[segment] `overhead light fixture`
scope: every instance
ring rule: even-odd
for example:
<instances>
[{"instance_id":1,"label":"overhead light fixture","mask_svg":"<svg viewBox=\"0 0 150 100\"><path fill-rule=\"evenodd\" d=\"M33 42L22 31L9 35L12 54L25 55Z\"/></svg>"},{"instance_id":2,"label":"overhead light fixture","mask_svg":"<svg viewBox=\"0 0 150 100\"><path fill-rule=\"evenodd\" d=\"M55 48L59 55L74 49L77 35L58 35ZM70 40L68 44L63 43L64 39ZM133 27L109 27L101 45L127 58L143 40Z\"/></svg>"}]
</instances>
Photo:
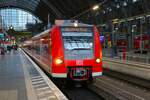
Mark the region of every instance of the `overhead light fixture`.
<instances>
[{"instance_id":1,"label":"overhead light fixture","mask_svg":"<svg viewBox=\"0 0 150 100\"><path fill-rule=\"evenodd\" d=\"M118 3L116 7L119 8L120 8L120 5Z\"/></svg>"},{"instance_id":2,"label":"overhead light fixture","mask_svg":"<svg viewBox=\"0 0 150 100\"><path fill-rule=\"evenodd\" d=\"M136 17L136 19L144 19L146 17L142 16L138 16L140 17Z\"/></svg>"},{"instance_id":3,"label":"overhead light fixture","mask_svg":"<svg viewBox=\"0 0 150 100\"><path fill-rule=\"evenodd\" d=\"M133 3L137 2L137 0L133 0Z\"/></svg>"},{"instance_id":4,"label":"overhead light fixture","mask_svg":"<svg viewBox=\"0 0 150 100\"><path fill-rule=\"evenodd\" d=\"M118 30L120 28L116 27L115 30Z\"/></svg>"},{"instance_id":5,"label":"overhead light fixture","mask_svg":"<svg viewBox=\"0 0 150 100\"><path fill-rule=\"evenodd\" d=\"M146 17L150 17L150 15L146 15Z\"/></svg>"},{"instance_id":6,"label":"overhead light fixture","mask_svg":"<svg viewBox=\"0 0 150 100\"><path fill-rule=\"evenodd\" d=\"M8 28L13 29L14 27L12 25Z\"/></svg>"},{"instance_id":7,"label":"overhead light fixture","mask_svg":"<svg viewBox=\"0 0 150 100\"><path fill-rule=\"evenodd\" d=\"M44 41L43 37L42 39L41 37L40 41Z\"/></svg>"},{"instance_id":8,"label":"overhead light fixture","mask_svg":"<svg viewBox=\"0 0 150 100\"><path fill-rule=\"evenodd\" d=\"M110 13L112 10L110 7L109 9Z\"/></svg>"},{"instance_id":9,"label":"overhead light fixture","mask_svg":"<svg viewBox=\"0 0 150 100\"><path fill-rule=\"evenodd\" d=\"M134 18L131 18L127 19L127 21L131 21L135 19Z\"/></svg>"},{"instance_id":10,"label":"overhead light fixture","mask_svg":"<svg viewBox=\"0 0 150 100\"><path fill-rule=\"evenodd\" d=\"M76 20L74 23L74 27L78 27L78 22Z\"/></svg>"},{"instance_id":11,"label":"overhead light fixture","mask_svg":"<svg viewBox=\"0 0 150 100\"><path fill-rule=\"evenodd\" d=\"M99 5L96 5L91 9L96 10L99 8Z\"/></svg>"},{"instance_id":12,"label":"overhead light fixture","mask_svg":"<svg viewBox=\"0 0 150 100\"><path fill-rule=\"evenodd\" d=\"M105 12L107 11L103 11L103 14L107 13Z\"/></svg>"},{"instance_id":13,"label":"overhead light fixture","mask_svg":"<svg viewBox=\"0 0 150 100\"><path fill-rule=\"evenodd\" d=\"M115 19L111 20L113 21L119 21L119 19L117 18Z\"/></svg>"},{"instance_id":14,"label":"overhead light fixture","mask_svg":"<svg viewBox=\"0 0 150 100\"><path fill-rule=\"evenodd\" d=\"M112 9L108 7L107 9L108 11L112 11Z\"/></svg>"},{"instance_id":15,"label":"overhead light fixture","mask_svg":"<svg viewBox=\"0 0 150 100\"><path fill-rule=\"evenodd\" d=\"M126 6L127 6L127 2L124 2L123 5Z\"/></svg>"},{"instance_id":16,"label":"overhead light fixture","mask_svg":"<svg viewBox=\"0 0 150 100\"><path fill-rule=\"evenodd\" d=\"M132 27L136 27L138 25L132 25Z\"/></svg>"}]
</instances>

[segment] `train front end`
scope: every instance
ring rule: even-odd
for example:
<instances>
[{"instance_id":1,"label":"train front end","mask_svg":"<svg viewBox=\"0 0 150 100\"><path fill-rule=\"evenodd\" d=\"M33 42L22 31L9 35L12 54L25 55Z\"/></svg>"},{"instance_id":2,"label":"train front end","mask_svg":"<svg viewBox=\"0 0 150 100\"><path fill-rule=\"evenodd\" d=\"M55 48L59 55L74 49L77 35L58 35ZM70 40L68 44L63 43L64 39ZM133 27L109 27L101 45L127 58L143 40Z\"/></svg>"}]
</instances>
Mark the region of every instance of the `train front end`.
<instances>
[{"instance_id":1,"label":"train front end","mask_svg":"<svg viewBox=\"0 0 150 100\"><path fill-rule=\"evenodd\" d=\"M58 75L58 77L67 78L71 80L79 81L88 80L92 80L94 76L95 77L103 75L102 74L102 51L99 36L99 34L96 28L97 27L86 25L82 25L77 27L71 26L62 26L55 28L60 31L55 32L55 34L56 38L58 39L55 44L55 53L56 54L58 54L52 57L55 59L53 65L53 75ZM60 38L56 35L57 34L59 34L60 32Z\"/></svg>"}]
</instances>

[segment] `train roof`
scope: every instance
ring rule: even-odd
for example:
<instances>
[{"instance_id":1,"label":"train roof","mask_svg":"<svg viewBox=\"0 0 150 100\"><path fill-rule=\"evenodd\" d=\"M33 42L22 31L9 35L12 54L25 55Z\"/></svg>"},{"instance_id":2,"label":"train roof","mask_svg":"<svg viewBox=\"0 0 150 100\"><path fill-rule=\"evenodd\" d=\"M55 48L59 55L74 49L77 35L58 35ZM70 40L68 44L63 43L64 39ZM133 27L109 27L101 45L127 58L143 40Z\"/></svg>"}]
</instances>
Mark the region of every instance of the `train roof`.
<instances>
[{"instance_id":1,"label":"train roof","mask_svg":"<svg viewBox=\"0 0 150 100\"><path fill-rule=\"evenodd\" d=\"M77 27L93 27L93 25L83 23L79 22L76 20L56 20L55 23L55 25L63 27L68 27L66 26L71 27L75 27L75 24L77 24Z\"/></svg>"},{"instance_id":2,"label":"train roof","mask_svg":"<svg viewBox=\"0 0 150 100\"><path fill-rule=\"evenodd\" d=\"M57 20L56 19L55 24L54 26L67 27L93 27L93 25L81 23L76 20ZM46 34L50 32L52 28L51 28L47 30L45 30L45 31L41 33L36 35L37 36L32 37L32 39L39 39L37 38L42 37L48 35ZM78 26L75 26L75 22L77 25Z\"/></svg>"},{"instance_id":3,"label":"train roof","mask_svg":"<svg viewBox=\"0 0 150 100\"><path fill-rule=\"evenodd\" d=\"M48 35L46 34L49 33L51 29L47 29L49 30L46 30L43 32L34 36L33 38L32 36L32 39L36 39L42 36Z\"/></svg>"},{"instance_id":4,"label":"train roof","mask_svg":"<svg viewBox=\"0 0 150 100\"><path fill-rule=\"evenodd\" d=\"M92 27L93 25L86 24L80 23L78 23L78 27ZM69 23L65 24L59 26L64 27L62 26L66 27L68 26L71 27L75 27L74 24L75 23Z\"/></svg>"}]
</instances>

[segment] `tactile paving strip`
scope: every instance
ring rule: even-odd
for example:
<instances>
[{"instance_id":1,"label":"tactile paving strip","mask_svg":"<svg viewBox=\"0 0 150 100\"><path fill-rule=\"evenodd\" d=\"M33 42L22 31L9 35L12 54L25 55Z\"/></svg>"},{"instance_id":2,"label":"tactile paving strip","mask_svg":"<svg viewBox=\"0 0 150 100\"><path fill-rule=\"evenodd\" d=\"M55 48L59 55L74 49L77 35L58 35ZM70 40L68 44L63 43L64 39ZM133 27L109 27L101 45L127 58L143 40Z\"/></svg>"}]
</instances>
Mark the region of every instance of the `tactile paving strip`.
<instances>
[{"instance_id":1,"label":"tactile paving strip","mask_svg":"<svg viewBox=\"0 0 150 100\"><path fill-rule=\"evenodd\" d=\"M34 88L34 90L36 94L38 100L68 100L57 88L48 78L42 71L39 71L42 69L38 68L35 67L39 67L34 63L33 64L33 60L32 62L31 59L22 51L25 55L22 56L29 58L27 59L25 59L23 63L27 64L26 66L29 73L30 79L32 83L32 85ZM49 83L47 82L48 80L49 82Z\"/></svg>"}]
</instances>

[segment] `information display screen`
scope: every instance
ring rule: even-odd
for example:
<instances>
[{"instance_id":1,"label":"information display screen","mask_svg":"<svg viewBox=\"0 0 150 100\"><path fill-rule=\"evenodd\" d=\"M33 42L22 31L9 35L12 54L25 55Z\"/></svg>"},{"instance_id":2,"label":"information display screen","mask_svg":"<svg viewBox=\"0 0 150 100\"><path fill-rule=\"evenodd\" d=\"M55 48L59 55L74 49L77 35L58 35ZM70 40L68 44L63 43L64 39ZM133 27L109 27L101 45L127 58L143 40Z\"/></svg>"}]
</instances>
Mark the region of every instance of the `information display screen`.
<instances>
[{"instance_id":1,"label":"information display screen","mask_svg":"<svg viewBox=\"0 0 150 100\"><path fill-rule=\"evenodd\" d=\"M4 38L4 34L2 33L0 33L0 38Z\"/></svg>"}]
</instances>

